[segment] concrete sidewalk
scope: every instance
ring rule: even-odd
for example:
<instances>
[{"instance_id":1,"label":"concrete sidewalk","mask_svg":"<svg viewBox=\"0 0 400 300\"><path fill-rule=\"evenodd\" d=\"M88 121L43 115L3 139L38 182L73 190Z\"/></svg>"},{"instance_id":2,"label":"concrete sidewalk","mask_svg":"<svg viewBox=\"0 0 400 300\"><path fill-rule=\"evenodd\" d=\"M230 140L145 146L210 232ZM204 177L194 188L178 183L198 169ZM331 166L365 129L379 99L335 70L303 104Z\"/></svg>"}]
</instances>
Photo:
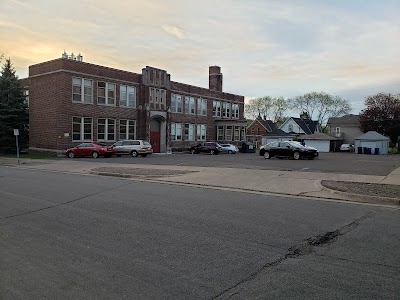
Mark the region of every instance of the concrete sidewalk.
<instances>
[{"instance_id":1,"label":"concrete sidewalk","mask_svg":"<svg viewBox=\"0 0 400 300\"><path fill-rule=\"evenodd\" d=\"M175 184L184 184L249 192L278 194L307 197L322 198L369 203L394 206L400 206L400 198L381 197L355 194L329 189L320 184L322 180L378 184L387 184L394 185L400 189L400 168L396 169L387 176L374 176L364 175L285 171L220 168L181 166L123 164L102 163L100 159L90 162L77 159L73 160L21 160L19 165L15 159L8 159L0 158L0 164L20 168L70 173L106 175L107 176L116 176L138 180L153 181Z\"/></svg>"}]
</instances>

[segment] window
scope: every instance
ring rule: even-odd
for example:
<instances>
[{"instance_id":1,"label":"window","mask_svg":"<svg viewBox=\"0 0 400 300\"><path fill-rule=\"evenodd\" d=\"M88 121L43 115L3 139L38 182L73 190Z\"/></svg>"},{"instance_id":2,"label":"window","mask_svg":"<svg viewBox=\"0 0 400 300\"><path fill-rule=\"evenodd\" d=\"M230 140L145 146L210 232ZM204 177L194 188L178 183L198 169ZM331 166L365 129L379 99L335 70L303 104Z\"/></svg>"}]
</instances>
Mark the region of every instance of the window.
<instances>
[{"instance_id":1,"label":"window","mask_svg":"<svg viewBox=\"0 0 400 300\"><path fill-rule=\"evenodd\" d=\"M159 89L160 93L160 109L163 109L161 110L165 109L166 93L166 91L161 89L160 91Z\"/></svg>"},{"instance_id":2,"label":"window","mask_svg":"<svg viewBox=\"0 0 400 300\"><path fill-rule=\"evenodd\" d=\"M103 82L98 82L98 96L97 100L98 104L109 105L115 105L115 88L116 90L115 84Z\"/></svg>"},{"instance_id":3,"label":"window","mask_svg":"<svg viewBox=\"0 0 400 300\"><path fill-rule=\"evenodd\" d=\"M289 132L293 132L293 124L289 124L288 127Z\"/></svg>"},{"instance_id":4,"label":"window","mask_svg":"<svg viewBox=\"0 0 400 300\"><path fill-rule=\"evenodd\" d=\"M228 141L232 141L232 134L233 126L226 126L226 131L225 140Z\"/></svg>"},{"instance_id":5,"label":"window","mask_svg":"<svg viewBox=\"0 0 400 300\"><path fill-rule=\"evenodd\" d=\"M72 93L73 95L72 100L76 102L91 103L93 103L93 87L92 80L85 79L79 78L73 78L73 89Z\"/></svg>"},{"instance_id":6,"label":"window","mask_svg":"<svg viewBox=\"0 0 400 300\"><path fill-rule=\"evenodd\" d=\"M116 124L114 119L98 119L97 124L98 122L98 130L97 139L99 140L110 141L114 141L115 139L115 126Z\"/></svg>"},{"instance_id":7,"label":"window","mask_svg":"<svg viewBox=\"0 0 400 300\"><path fill-rule=\"evenodd\" d=\"M222 102L222 117L224 117L225 119L226 115L226 109L227 103L226 102Z\"/></svg>"},{"instance_id":8,"label":"window","mask_svg":"<svg viewBox=\"0 0 400 300\"><path fill-rule=\"evenodd\" d=\"M132 86L120 85L120 106L123 107L130 107L135 108L136 106L136 91L135 87Z\"/></svg>"},{"instance_id":9,"label":"window","mask_svg":"<svg viewBox=\"0 0 400 300\"><path fill-rule=\"evenodd\" d=\"M184 124L184 128L183 139L189 141L194 141L194 131L195 125L193 124Z\"/></svg>"},{"instance_id":10,"label":"window","mask_svg":"<svg viewBox=\"0 0 400 300\"><path fill-rule=\"evenodd\" d=\"M178 123L171 123L171 140L173 141L182 140L182 124Z\"/></svg>"},{"instance_id":11,"label":"window","mask_svg":"<svg viewBox=\"0 0 400 300\"><path fill-rule=\"evenodd\" d=\"M92 139L93 119L91 118L79 117L73 117L72 120L72 140L75 141L91 141Z\"/></svg>"},{"instance_id":12,"label":"window","mask_svg":"<svg viewBox=\"0 0 400 300\"><path fill-rule=\"evenodd\" d=\"M221 102L219 101L213 101L213 116L216 117L221 117Z\"/></svg>"},{"instance_id":13,"label":"window","mask_svg":"<svg viewBox=\"0 0 400 300\"><path fill-rule=\"evenodd\" d=\"M239 104L232 104L232 108L231 117L235 119L239 119Z\"/></svg>"},{"instance_id":14,"label":"window","mask_svg":"<svg viewBox=\"0 0 400 300\"><path fill-rule=\"evenodd\" d=\"M195 101L194 97L190 97L186 96L185 99L185 113L188 114L195 114Z\"/></svg>"},{"instance_id":15,"label":"window","mask_svg":"<svg viewBox=\"0 0 400 300\"><path fill-rule=\"evenodd\" d=\"M206 99L198 98L197 101L197 114L200 115L206 116L207 114L207 101Z\"/></svg>"},{"instance_id":16,"label":"window","mask_svg":"<svg viewBox=\"0 0 400 300\"><path fill-rule=\"evenodd\" d=\"M23 92L25 98L24 103L28 108L29 106L29 89L24 89Z\"/></svg>"},{"instance_id":17,"label":"window","mask_svg":"<svg viewBox=\"0 0 400 300\"><path fill-rule=\"evenodd\" d=\"M197 140L206 140L206 125L205 125L199 124L201 125L197 125L197 129L196 134Z\"/></svg>"},{"instance_id":18,"label":"window","mask_svg":"<svg viewBox=\"0 0 400 300\"><path fill-rule=\"evenodd\" d=\"M225 108L225 112L226 118L231 118L231 103L224 103L226 104Z\"/></svg>"},{"instance_id":19,"label":"window","mask_svg":"<svg viewBox=\"0 0 400 300\"><path fill-rule=\"evenodd\" d=\"M136 121L132 120L120 120L119 125L119 139L122 140L131 140L136 138L135 130L136 128Z\"/></svg>"},{"instance_id":20,"label":"window","mask_svg":"<svg viewBox=\"0 0 400 300\"><path fill-rule=\"evenodd\" d=\"M260 128L257 128L257 135L260 135Z\"/></svg>"},{"instance_id":21,"label":"window","mask_svg":"<svg viewBox=\"0 0 400 300\"><path fill-rule=\"evenodd\" d=\"M222 141L224 140L224 126L221 126L221 125L217 127L217 140Z\"/></svg>"},{"instance_id":22,"label":"window","mask_svg":"<svg viewBox=\"0 0 400 300\"><path fill-rule=\"evenodd\" d=\"M240 141L240 126L235 126L234 129L234 141Z\"/></svg>"},{"instance_id":23,"label":"window","mask_svg":"<svg viewBox=\"0 0 400 300\"><path fill-rule=\"evenodd\" d=\"M174 112L178 113L182 113L182 96L180 95L172 94L171 99L171 111Z\"/></svg>"}]
</instances>

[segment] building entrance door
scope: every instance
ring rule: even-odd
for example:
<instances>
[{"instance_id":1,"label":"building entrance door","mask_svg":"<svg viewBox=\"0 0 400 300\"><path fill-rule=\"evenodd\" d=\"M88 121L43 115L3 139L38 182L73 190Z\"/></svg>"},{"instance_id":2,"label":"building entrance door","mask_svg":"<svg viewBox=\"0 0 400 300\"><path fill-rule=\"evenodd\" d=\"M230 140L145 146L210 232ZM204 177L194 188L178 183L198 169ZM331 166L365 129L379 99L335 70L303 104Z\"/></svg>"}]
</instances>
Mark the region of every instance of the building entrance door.
<instances>
[{"instance_id":1,"label":"building entrance door","mask_svg":"<svg viewBox=\"0 0 400 300\"><path fill-rule=\"evenodd\" d=\"M155 153L159 153L160 151L160 132L152 131L150 133L150 143L152 146L154 154Z\"/></svg>"}]
</instances>

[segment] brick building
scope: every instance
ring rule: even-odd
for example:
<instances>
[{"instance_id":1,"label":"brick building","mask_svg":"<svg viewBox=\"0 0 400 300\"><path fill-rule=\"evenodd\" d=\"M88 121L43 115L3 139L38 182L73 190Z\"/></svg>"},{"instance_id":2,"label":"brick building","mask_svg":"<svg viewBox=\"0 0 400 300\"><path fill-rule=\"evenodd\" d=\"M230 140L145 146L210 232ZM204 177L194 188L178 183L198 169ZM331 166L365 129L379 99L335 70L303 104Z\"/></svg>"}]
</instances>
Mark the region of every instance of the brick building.
<instances>
[{"instance_id":1,"label":"brick building","mask_svg":"<svg viewBox=\"0 0 400 300\"><path fill-rule=\"evenodd\" d=\"M172 81L167 71L147 66L140 74L92 64L64 57L34 65L29 67L29 77L21 81L29 95L30 135L30 147L38 149L55 149L62 150L85 141L96 141L110 143L123 139L148 139L156 152L166 152L170 150L183 150L200 141L211 140L238 144L245 139L246 127L244 116L244 96L221 92L223 82L220 66L209 66L209 89Z\"/></svg>"}]
</instances>

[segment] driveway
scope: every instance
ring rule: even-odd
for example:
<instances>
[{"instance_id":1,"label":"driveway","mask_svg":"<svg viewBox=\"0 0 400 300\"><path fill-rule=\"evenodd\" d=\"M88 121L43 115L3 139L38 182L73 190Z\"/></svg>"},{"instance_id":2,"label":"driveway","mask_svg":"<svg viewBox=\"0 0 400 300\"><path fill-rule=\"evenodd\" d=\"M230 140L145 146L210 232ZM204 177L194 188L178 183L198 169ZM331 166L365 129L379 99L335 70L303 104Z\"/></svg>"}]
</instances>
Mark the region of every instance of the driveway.
<instances>
[{"instance_id":1,"label":"driveway","mask_svg":"<svg viewBox=\"0 0 400 300\"><path fill-rule=\"evenodd\" d=\"M238 153L233 155L225 154L216 155L204 154L174 153L169 155L154 154L144 158L142 157L133 158L129 156L106 158L98 158L103 163L140 164L163 165L186 166L212 167L265 170L290 171L315 172L331 173L371 175L385 176L400 166L400 155L360 155L352 153L320 153L320 156L312 161L306 160L281 159L273 158L267 160L255 153ZM84 160L93 161L93 158L78 158L75 160Z\"/></svg>"}]
</instances>

